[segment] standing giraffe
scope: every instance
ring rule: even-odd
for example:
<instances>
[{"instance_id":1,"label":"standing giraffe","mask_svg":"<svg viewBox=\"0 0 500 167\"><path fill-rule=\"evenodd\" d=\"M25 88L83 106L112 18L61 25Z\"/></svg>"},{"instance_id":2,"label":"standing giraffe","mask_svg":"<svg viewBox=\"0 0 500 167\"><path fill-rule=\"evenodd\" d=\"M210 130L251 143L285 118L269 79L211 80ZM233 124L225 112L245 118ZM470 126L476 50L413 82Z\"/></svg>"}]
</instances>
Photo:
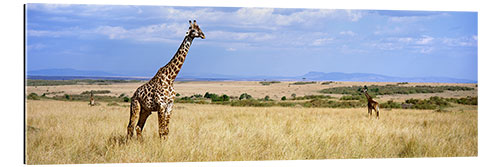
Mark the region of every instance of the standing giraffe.
<instances>
[{"instance_id":1,"label":"standing giraffe","mask_svg":"<svg viewBox=\"0 0 500 167\"><path fill-rule=\"evenodd\" d=\"M142 137L142 131L145 123L148 117L153 111L158 111L159 133L160 138L165 139L169 132L168 127L169 122L173 108L174 98L176 94L173 87L174 81L182 66L194 38L200 37L205 40L205 36L194 19L193 23L189 20L190 26L183 41L175 54L168 64L159 69L155 76L150 80L138 88L137 89L131 98L130 115L129 123L127 129L129 138L133 136L133 130L135 129L138 137Z\"/></svg>"},{"instance_id":2,"label":"standing giraffe","mask_svg":"<svg viewBox=\"0 0 500 167\"><path fill-rule=\"evenodd\" d=\"M366 84L363 89L362 90L362 91L366 97L368 101L368 113L370 117L372 114L372 109L376 111L376 116L378 120L379 116L379 103L373 100L371 96L367 93L368 90Z\"/></svg>"},{"instance_id":3,"label":"standing giraffe","mask_svg":"<svg viewBox=\"0 0 500 167\"><path fill-rule=\"evenodd\" d=\"M91 89L90 96L90 100L89 104L90 106L94 106L95 105L94 94L93 96L93 92Z\"/></svg>"}]
</instances>

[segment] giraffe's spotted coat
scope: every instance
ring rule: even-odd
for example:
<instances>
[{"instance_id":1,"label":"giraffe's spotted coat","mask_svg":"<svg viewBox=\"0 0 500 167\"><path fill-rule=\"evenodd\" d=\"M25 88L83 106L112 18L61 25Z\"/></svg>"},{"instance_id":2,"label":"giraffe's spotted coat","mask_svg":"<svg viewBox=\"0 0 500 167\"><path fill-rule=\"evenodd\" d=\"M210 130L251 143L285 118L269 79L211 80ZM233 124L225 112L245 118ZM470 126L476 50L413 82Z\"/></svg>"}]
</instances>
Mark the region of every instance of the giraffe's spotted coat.
<instances>
[{"instance_id":1,"label":"giraffe's spotted coat","mask_svg":"<svg viewBox=\"0 0 500 167\"><path fill-rule=\"evenodd\" d=\"M205 37L195 20L192 24L190 20L190 26L185 37L178 50L174 56L167 65L159 69L155 76L149 81L138 88L133 95L131 99L130 116L127 132L129 137L133 137L133 131L135 130L138 136L142 136L142 130L147 119L152 112L158 112L159 130L159 137L164 138L169 134L168 126L172 112L174 100L176 94L173 85L174 81L180 70L184 62L192 42L194 38L201 37L203 40Z\"/></svg>"}]
</instances>

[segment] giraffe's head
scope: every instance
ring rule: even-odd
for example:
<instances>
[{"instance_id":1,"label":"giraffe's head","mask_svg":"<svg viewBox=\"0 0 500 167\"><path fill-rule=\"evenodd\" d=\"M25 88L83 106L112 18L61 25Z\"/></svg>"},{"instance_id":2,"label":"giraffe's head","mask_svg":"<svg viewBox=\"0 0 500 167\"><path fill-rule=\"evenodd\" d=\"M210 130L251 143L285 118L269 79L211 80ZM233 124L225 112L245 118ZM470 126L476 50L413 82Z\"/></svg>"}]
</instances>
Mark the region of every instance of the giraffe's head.
<instances>
[{"instance_id":1,"label":"giraffe's head","mask_svg":"<svg viewBox=\"0 0 500 167\"><path fill-rule=\"evenodd\" d=\"M190 25L189 29L186 33L187 36L190 36L194 38L201 37L199 38L205 39L205 35L204 34L198 25L197 24L195 19L192 23L191 20L189 20Z\"/></svg>"},{"instance_id":2,"label":"giraffe's head","mask_svg":"<svg viewBox=\"0 0 500 167\"><path fill-rule=\"evenodd\" d=\"M366 93L368 89L366 85L360 90L364 93Z\"/></svg>"}]
</instances>

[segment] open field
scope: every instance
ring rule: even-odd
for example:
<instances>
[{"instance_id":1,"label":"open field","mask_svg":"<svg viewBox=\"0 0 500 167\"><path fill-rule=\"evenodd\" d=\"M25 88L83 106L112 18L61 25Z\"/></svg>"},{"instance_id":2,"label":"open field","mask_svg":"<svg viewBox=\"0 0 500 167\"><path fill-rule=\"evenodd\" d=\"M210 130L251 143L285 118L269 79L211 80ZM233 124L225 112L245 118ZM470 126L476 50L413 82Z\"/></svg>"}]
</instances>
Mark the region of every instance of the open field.
<instances>
[{"instance_id":1,"label":"open field","mask_svg":"<svg viewBox=\"0 0 500 167\"><path fill-rule=\"evenodd\" d=\"M414 157L453 157L478 156L478 112L477 105L464 105L452 103L443 110L391 109L382 108L380 119L369 118L365 108L311 108L298 105L286 107L238 107L227 105L175 103L167 141L161 141L158 136L157 114L153 113L146 123L143 140L127 140L125 136L129 117L129 103L112 101L98 101L98 106L89 106L87 101L70 101L41 98L41 100L27 100L26 123L26 159L28 164L105 163L138 162L234 161L259 160L332 159L345 158L391 158ZM289 97L293 92L298 96L311 95L320 95L319 90L333 87L396 84L391 83L334 82L327 85L319 83L300 85L295 85L291 82L282 82L265 85L252 81L194 81L190 82L176 82L175 89L182 97L208 92L238 96L243 93L251 94L255 98L262 98L268 95L277 102L281 96ZM130 96L141 83L119 83L108 85L71 85L49 86L27 86L27 94L35 93L39 95L46 93L47 97L68 94L79 94L93 90L103 90L96 96L105 95L117 96L124 94ZM458 98L470 96L477 97L477 84L408 83L400 86L426 85L433 86L463 86L475 89L464 91L446 91L441 93L377 95L376 101L382 102L390 100L401 101L412 98L425 99L433 96ZM337 99L341 94L328 94Z\"/></svg>"},{"instance_id":2,"label":"open field","mask_svg":"<svg viewBox=\"0 0 500 167\"><path fill-rule=\"evenodd\" d=\"M436 112L428 110L382 110L380 120L367 117L365 108L341 109L280 107L234 107L219 105L176 104L173 113L168 140L162 142L158 137L157 113L153 113L146 123L143 141L135 140L126 140L126 127L129 115L129 110L126 103L115 106L102 105L91 107L85 102L73 102L49 100L27 100L26 157L28 164L102 163L138 162L205 161L275 160L355 158L374 158L476 156L478 151L477 126L477 106L456 105L448 112Z\"/></svg>"},{"instance_id":3,"label":"open field","mask_svg":"<svg viewBox=\"0 0 500 167\"><path fill-rule=\"evenodd\" d=\"M263 85L256 81L181 81L174 84L176 92L183 96L190 96L196 94L202 94L209 92L219 94L225 94L229 96L239 96L243 93L247 93L256 98L263 98L268 95L271 99L278 100L283 96L290 97L292 93L298 96L311 95L325 95L319 92L319 90L327 88L335 87L371 85L379 85L396 84L393 82L334 82L327 85L322 85L320 81L314 84L298 85L293 85L291 81L286 81L269 85ZM131 83L104 85L74 85L52 86L27 86L27 93L37 93L38 95L54 92L54 94L48 95L79 94L91 90L109 90L112 92L108 95L118 96L122 93L130 97L138 87L145 82L140 82L136 83ZM397 94L395 95L381 95L377 97L381 101L389 101L387 100L402 101L411 98L425 99L432 96L447 97L458 97L477 96L477 84L439 83L411 83L400 86L413 86L417 85L438 86L464 86L474 88L476 90L468 91L451 91L440 93L412 94L408 95ZM340 97L343 95L337 94L331 94L332 97Z\"/></svg>"}]
</instances>

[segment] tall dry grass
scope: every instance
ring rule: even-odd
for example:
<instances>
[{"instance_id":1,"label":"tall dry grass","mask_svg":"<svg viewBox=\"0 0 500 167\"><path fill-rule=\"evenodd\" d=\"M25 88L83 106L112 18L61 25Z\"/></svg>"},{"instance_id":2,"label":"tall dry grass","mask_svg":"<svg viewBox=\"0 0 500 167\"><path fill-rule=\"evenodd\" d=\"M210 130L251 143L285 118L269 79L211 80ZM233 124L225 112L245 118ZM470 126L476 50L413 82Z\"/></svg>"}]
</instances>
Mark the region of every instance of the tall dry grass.
<instances>
[{"instance_id":1,"label":"tall dry grass","mask_svg":"<svg viewBox=\"0 0 500 167\"><path fill-rule=\"evenodd\" d=\"M126 107L101 105L96 107L90 107L84 102L67 102L47 100L27 100L26 157L28 164L100 163L144 162L199 161L285 160L302 159L370 158L477 156L478 149L477 130L477 108L463 108L450 112L439 113L426 110L381 110L381 119L368 118L365 108L351 109L303 108L271 107L267 108L245 107L235 107L215 105L176 104L172 116L168 140L163 141L158 138L157 114L153 113L146 123L143 140L126 140L126 128L130 110Z\"/></svg>"}]
</instances>

